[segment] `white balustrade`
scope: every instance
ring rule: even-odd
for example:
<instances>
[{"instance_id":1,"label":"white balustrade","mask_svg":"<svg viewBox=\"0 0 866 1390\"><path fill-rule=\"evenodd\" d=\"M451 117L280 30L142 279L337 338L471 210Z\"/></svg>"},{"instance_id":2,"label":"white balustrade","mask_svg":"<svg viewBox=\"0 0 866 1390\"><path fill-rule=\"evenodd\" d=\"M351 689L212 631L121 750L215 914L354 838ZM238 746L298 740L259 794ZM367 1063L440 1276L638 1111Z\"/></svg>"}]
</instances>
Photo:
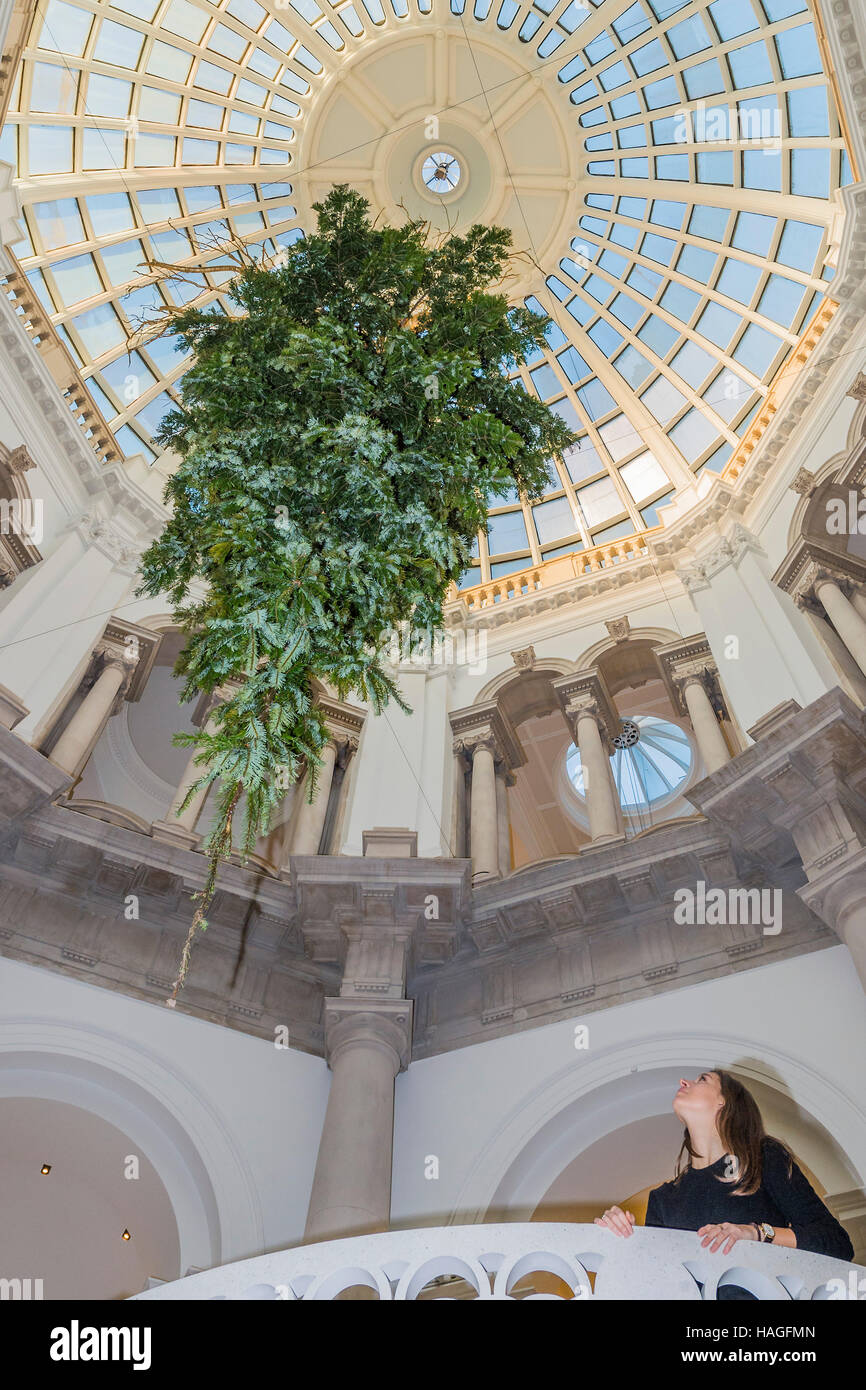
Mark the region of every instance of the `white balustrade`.
<instances>
[{"instance_id":1,"label":"white balustrade","mask_svg":"<svg viewBox=\"0 0 866 1390\"><path fill-rule=\"evenodd\" d=\"M594 1224L510 1223L430 1228L392 1232L310 1244L241 1261L158 1286L136 1296L137 1300L235 1300L330 1301L346 1290L366 1287L381 1300L411 1301L429 1296L502 1300L568 1298L587 1300L714 1300L725 1285L742 1287L760 1300L866 1299L866 1268L809 1252L739 1241L728 1256L703 1249L696 1233L638 1227L630 1238L621 1238ZM571 1294L533 1291L538 1274L558 1277Z\"/></svg>"}]
</instances>

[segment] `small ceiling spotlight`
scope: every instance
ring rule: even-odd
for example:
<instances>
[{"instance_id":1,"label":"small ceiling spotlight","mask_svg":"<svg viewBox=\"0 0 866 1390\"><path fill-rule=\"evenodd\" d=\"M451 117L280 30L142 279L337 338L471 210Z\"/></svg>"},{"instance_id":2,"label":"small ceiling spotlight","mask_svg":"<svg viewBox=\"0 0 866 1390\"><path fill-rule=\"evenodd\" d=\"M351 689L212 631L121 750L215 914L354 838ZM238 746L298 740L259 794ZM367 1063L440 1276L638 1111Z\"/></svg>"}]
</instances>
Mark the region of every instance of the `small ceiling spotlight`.
<instances>
[{"instance_id":1,"label":"small ceiling spotlight","mask_svg":"<svg viewBox=\"0 0 866 1390\"><path fill-rule=\"evenodd\" d=\"M43 1164L41 1168L41 1175L48 1175L51 1171L52 1166L49 1164Z\"/></svg>"},{"instance_id":2,"label":"small ceiling spotlight","mask_svg":"<svg viewBox=\"0 0 866 1390\"><path fill-rule=\"evenodd\" d=\"M129 1230L125 1228L122 1234L122 1238L125 1242L131 1240L131 1236Z\"/></svg>"}]
</instances>

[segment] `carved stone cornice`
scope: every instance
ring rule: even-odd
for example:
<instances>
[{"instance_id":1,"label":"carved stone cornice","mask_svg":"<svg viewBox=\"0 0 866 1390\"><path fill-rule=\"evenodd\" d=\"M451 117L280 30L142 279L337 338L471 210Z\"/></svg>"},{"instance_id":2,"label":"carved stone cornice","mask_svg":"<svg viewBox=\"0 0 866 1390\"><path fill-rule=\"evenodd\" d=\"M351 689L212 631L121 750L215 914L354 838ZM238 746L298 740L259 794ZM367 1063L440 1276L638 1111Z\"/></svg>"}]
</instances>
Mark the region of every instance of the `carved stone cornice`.
<instances>
[{"instance_id":1,"label":"carved stone cornice","mask_svg":"<svg viewBox=\"0 0 866 1390\"><path fill-rule=\"evenodd\" d=\"M454 752L471 762L475 749L481 746L489 748L496 760L501 762L510 771L525 764L527 759L519 738L509 718L495 700L453 711L449 716L453 737Z\"/></svg>"},{"instance_id":2,"label":"carved stone cornice","mask_svg":"<svg viewBox=\"0 0 866 1390\"><path fill-rule=\"evenodd\" d=\"M862 582L866 575L866 566L854 556L826 550L801 536L796 541L781 564L772 576L772 582L779 588L790 595L799 606L808 608L815 599L815 586L823 580L830 580L847 592L852 583Z\"/></svg>"}]
</instances>

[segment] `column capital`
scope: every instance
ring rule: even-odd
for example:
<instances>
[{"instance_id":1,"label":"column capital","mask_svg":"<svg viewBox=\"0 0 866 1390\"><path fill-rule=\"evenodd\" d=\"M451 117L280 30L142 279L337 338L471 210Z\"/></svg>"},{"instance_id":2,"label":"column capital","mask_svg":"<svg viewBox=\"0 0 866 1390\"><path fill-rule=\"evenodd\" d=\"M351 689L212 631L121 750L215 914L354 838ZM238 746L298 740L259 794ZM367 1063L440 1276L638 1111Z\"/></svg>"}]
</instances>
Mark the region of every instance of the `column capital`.
<instances>
[{"instance_id":1,"label":"column capital","mask_svg":"<svg viewBox=\"0 0 866 1390\"><path fill-rule=\"evenodd\" d=\"M356 1046L374 1047L386 1053L393 1068L394 1075L408 1067L411 1054L413 1011L413 1001L405 999L360 1003L354 1000L342 998L326 998L324 1002L325 1040L326 1059L332 1070L340 1054Z\"/></svg>"},{"instance_id":2,"label":"column capital","mask_svg":"<svg viewBox=\"0 0 866 1390\"><path fill-rule=\"evenodd\" d=\"M866 568L857 555L832 550L814 540L801 535L789 551L785 559L772 576L772 581L776 587L789 594L801 610L810 611L809 605L817 601L816 589L821 583L832 582L848 597L852 586L866 577Z\"/></svg>"},{"instance_id":3,"label":"column capital","mask_svg":"<svg viewBox=\"0 0 866 1390\"><path fill-rule=\"evenodd\" d=\"M498 702L494 700L452 712L449 716L453 737L453 750L456 755L463 756L471 763L477 748L488 748L496 759L505 764L510 771L525 764L527 759L517 733L505 711L500 708Z\"/></svg>"},{"instance_id":4,"label":"column capital","mask_svg":"<svg viewBox=\"0 0 866 1390\"><path fill-rule=\"evenodd\" d=\"M561 676L551 681L552 688L557 697L565 719L575 741L577 743L577 724L581 716L590 716L596 721L606 751L609 755L612 750L611 740L619 734L621 721L603 676L598 668L589 668L582 671Z\"/></svg>"},{"instance_id":5,"label":"column capital","mask_svg":"<svg viewBox=\"0 0 866 1390\"><path fill-rule=\"evenodd\" d=\"M684 697L686 689L691 685L700 685L708 696L717 715L728 717L720 686L718 669L705 633L698 633L657 648L654 655L662 677L673 705L679 714L689 716Z\"/></svg>"}]
</instances>

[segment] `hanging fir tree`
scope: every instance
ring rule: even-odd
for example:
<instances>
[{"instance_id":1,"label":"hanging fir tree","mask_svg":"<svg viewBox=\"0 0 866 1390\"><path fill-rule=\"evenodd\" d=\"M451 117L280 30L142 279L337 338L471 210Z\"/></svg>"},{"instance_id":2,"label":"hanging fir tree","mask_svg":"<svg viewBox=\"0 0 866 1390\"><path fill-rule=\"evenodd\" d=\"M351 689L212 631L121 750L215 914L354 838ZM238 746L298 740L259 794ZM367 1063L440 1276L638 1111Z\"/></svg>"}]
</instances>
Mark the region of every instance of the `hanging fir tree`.
<instances>
[{"instance_id":1,"label":"hanging fir tree","mask_svg":"<svg viewBox=\"0 0 866 1390\"><path fill-rule=\"evenodd\" d=\"M238 682L215 714L215 731L176 736L176 742L197 744L202 776L189 793L218 782L216 820L205 843L209 873L192 920L171 1002L184 982L196 929L204 928L220 862L231 853L235 817L244 804L243 854L267 828L270 812L305 763L314 773L327 735L314 695L314 681L367 701L377 713L391 698L406 708L386 663L385 637L403 624L422 635L440 629L446 590L472 562L471 546L486 521L487 499L514 486L532 498L545 491L549 457L574 439L561 419L504 374L543 343L548 320L509 303L501 287L510 262L510 232L481 225L442 241L431 240L426 225L374 226L366 199L342 185L317 206L318 232L292 246L281 267L246 262L228 292L240 312L229 317L193 307L177 314L170 325L196 356L183 381L183 406L165 418L159 436L181 459L165 490L172 517L143 558L141 594L169 594L187 643L175 671L185 679L184 699Z\"/></svg>"}]
</instances>

